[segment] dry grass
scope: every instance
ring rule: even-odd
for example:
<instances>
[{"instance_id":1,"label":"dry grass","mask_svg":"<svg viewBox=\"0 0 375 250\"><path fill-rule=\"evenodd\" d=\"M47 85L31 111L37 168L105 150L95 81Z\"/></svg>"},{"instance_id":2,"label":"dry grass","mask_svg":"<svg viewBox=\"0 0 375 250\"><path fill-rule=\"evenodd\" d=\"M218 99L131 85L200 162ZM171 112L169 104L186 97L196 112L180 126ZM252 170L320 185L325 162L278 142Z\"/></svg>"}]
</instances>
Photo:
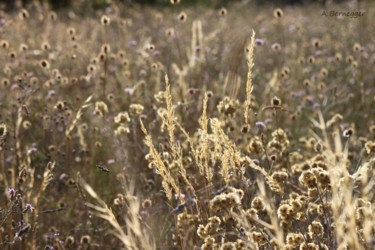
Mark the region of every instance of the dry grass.
<instances>
[{"instance_id":1,"label":"dry grass","mask_svg":"<svg viewBox=\"0 0 375 250\"><path fill-rule=\"evenodd\" d=\"M105 11L82 10L83 1L76 1L71 11L55 13L35 2L18 13L1 13L0 42L0 188L3 194L0 204L0 249L238 249L371 249L375 248L374 189L375 140L374 85L375 46L374 25L370 18L375 12L374 3L363 1L324 6L326 10L366 10L365 15L359 18L322 16L322 6L255 6L249 3L233 4L226 9L186 8L176 2L171 8L157 9L134 5L114 5Z\"/></svg>"}]
</instances>

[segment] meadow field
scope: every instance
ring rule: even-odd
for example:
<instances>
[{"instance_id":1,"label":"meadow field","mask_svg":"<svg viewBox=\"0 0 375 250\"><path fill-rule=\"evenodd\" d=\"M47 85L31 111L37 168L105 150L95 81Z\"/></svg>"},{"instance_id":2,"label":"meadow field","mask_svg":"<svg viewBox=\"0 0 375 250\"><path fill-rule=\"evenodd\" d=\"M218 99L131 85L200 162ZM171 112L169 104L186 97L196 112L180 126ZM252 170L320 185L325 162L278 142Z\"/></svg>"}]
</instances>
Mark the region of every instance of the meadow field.
<instances>
[{"instance_id":1,"label":"meadow field","mask_svg":"<svg viewBox=\"0 0 375 250\"><path fill-rule=\"evenodd\" d=\"M241 1L222 7L186 5L177 0L172 0L163 6L112 3L108 8L95 10L81 1L75 1L70 9L53 10L37 1L12 12L0 11L0 249L127 249L131 250L172 249L194 250L271 249L300 250L317 249L366 250L375 248L375 108L375 1L293 5L255 4L250 1Z\"/></svg>"}]
</instances>

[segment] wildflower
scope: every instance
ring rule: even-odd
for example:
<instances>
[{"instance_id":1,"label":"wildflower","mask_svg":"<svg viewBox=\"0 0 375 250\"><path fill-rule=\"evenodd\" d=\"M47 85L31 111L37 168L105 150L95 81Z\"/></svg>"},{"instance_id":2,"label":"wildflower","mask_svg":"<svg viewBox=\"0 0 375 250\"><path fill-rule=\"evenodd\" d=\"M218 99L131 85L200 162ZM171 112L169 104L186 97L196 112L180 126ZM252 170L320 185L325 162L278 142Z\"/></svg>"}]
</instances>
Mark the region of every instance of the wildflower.
<instances>
[{"instance_id":1,"label":"wildflower","mask_svg":"<svg viewBox=\"0 0 375 250\"><path fill-rule=\"evenodd\" d=\"M263 46L265 44L264 40L258 38L256 39L255 40L255 45L258 46Z\"/></svg>"},{"instance_id":2,"label":"wildflower","mask_svg":"<svg viewBox=\"0 0 375 250\"><path fill-rule=\"evenodd\" d=\"M16 193L15 189L11 188L8 188L8 193L11 198L14 198Z\"/></svg>"},{"instance_id":3,"label":"wildflower","mask_svg":"<svg viewBox=\"0 0 375 250\"><path fill-rule=\"evenodd\" d=\"M266 129L266 126L264 122L259 121L254 124L260 129Z\"/></svg>"},{"instance_id":4,"label":"wildflower","mask_svg":"<svg viewBox=\"0 0 375 250\"><path fill-rule=\"evenodd\" d=\"M24 208L22 212L25 213L27 212L32 213L33 212L35 208L29 203L27 203Z\"/></svg>"}]
</instances>

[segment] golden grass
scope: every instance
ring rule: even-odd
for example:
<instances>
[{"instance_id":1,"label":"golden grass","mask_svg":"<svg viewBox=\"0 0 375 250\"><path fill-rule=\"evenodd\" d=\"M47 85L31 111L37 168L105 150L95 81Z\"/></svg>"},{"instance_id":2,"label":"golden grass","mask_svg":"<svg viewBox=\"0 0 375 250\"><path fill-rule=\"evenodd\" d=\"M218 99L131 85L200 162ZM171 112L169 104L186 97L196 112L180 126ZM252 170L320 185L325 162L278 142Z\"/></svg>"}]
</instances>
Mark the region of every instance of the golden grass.
<instances>
[{"instance_id":1,"label":"golden grass","mask_svg":"<svg viewBox=\"0 0 375 250\"><path fill-rule=\"evenodd\" d=\"M7 249L252 249L373 249L375 235L374 210L375 120L373 110L375 48L374 25L370 19L375 9L372 4L362 1L338 4L327 4L324 8L336 11L366 9L366 15L357 18L321 16L322 7L313 4L304 6L257 6L251 3L232 4L218 11L210 8L187 8L175 0L171 9L112 3L105 13L87 8L83 14L80 7L85 1L74 1L71 11L54 12L35 0L29 7L16 13L1 12L0 66L0 186L4 199L0 199L0 249Z\"/></svg>"}]
</instances>

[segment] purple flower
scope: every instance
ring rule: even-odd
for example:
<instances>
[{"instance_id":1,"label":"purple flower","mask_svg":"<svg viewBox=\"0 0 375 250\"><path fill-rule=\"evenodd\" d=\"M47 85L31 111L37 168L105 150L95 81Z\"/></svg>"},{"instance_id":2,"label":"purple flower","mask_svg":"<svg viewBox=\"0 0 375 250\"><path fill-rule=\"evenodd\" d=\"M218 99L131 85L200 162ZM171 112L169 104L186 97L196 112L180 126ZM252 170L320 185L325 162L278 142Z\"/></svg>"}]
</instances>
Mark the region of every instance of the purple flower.
<instances>
[{"instance_id":1,"label":"purple flower","mask_svg":"<svg viewBox=\"0 0 375 250\"><path fill-rule=\"evenodd\" d=\"M256 40L255 38L255 44L258 46L263 46L265 42L261 39L257 38Z\"/></svg>"},{"instance_id":2,"label":"purple flower","mask_svg":"<svg viewBox=\"0 0 375 250\"><path fill-rule=\"evenodd\" d=\"M263 122L259 121L257 123L256 121L256 126L261 129L265 129L266 127L266 126Z\"/></svg>"},{"instance_id":3,"label":"purple flower","mask_svg":"<svg viewBox=\"0 0 375 250\"><path fill-rule=\"evenodd\" d=\"M30 213L34 211L32 210L36 209L29 203L28 202L25 206L24 211L23 209L23 213L29 212Z\"/></svg>"},{"instance_id":4,"label":"purple flower","mask_svg":"<svg viewBox=\"0 0 375 250\"><path fill-rule=\"evenodd\" d=\"M133 95L133 94L135 90L134 88L126 88L124 89L125 93L128 93L129 95Z\"/></svg>"},{"instance_id":5,"label":"purple flower","mask_svg":"<svg viewBox=\"0 0 375 250\"><path fill-rule=\"evenodd\" d=\"M14 197L16 193L15 189L11 188L8 188L8 192L11 198L13 198Z\"/></svg>"}]
</instances>

